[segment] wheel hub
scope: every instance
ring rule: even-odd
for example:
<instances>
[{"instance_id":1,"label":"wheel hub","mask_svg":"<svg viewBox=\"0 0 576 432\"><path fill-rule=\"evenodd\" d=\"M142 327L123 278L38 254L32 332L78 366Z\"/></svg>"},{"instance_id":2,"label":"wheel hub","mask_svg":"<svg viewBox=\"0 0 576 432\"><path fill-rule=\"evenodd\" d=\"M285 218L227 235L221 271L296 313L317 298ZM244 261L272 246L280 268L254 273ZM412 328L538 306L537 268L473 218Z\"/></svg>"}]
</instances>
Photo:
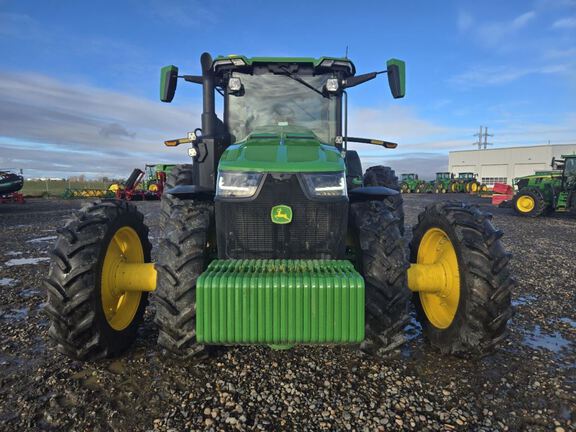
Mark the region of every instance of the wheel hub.
<instances>
[{"instance_id":1,"label":"wheel hub","mask_svg":"<svg viewBox=\"0 0 576 432\"><path fill-rule=\"evenodd\" d=\"M533 210L535 206L535 202L533 198L532 197L527 195L522 195L524 196L519 197L516 204L518 209L522 212L527 213Z\"/></svg>"},{"instance_id":2,"label":"wheel hub","mask_svg":"<svg viewBox=\"0 0 576 432\"><path fill-rule=\"evenodd\" d=\"M408 272L408 285L411 290L419 293L420 301L428 320L437 328L444 329L450 326L456 314L460 298L460 276L457 257L455 249L447 234L439 228L430 228L423 237L420 243L417 256L417 263L412 264Z\"/></svg>"},{"instance_id":3,"label":"wheel hub","mask_svg":"<svg viewBox=\"0 0 576 432\"><path fill-rule=\"evenodd\" d=\"M139 237L136 231L127 225L117 230L108 245L102 266L101 285L100 289L103 312L108 323L114 330L120 331L128 327L134 318L140 304L142 291L152 291L155 286L155 271L152 264L144 263L144 251Z\"/></svg>"}]
</instances>

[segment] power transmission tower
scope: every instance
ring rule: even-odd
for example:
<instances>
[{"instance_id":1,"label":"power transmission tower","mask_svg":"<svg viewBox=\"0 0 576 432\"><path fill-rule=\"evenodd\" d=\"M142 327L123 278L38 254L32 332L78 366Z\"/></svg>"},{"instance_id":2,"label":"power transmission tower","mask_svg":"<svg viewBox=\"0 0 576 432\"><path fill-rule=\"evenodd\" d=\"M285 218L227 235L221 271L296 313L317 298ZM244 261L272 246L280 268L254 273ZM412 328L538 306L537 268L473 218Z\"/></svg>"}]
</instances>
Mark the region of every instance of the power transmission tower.
<instances>
[{"instance_id":1,"label":"power transmission tower","mask_svg":"<svg viewBox=\"0 0 576 432\"><path fill-rule=\"evenodd\" d=\"M485 126L484 129L484 133L483 138L484 136L484 141L483 143L484 149L487 149L488 144L489 145L493 145L493 143L488 143L487 140L488 136L492 137L494 136L493 134L489 134L487 133L488 129L489 128Z\"/></svg>"},{"instance_id":2,"label":"power transmission tower","mask_svg":"<svg viewBox=\"0 0 576 432\"><path fill-rule=\"evenodd\" d=\"M492 137L495 135L491 134L488 134L488 127L484 126L480 126L479 131L478 133L474 134L474 136L478 137L478 141L472 144L478 146L478 150L481 150L483 145L484 150L485 148L486 150L488 145L493 145L493 143L486 142L488 137ZM484 132L483 130L484 127Z\"/></svg>"}]
</instances>

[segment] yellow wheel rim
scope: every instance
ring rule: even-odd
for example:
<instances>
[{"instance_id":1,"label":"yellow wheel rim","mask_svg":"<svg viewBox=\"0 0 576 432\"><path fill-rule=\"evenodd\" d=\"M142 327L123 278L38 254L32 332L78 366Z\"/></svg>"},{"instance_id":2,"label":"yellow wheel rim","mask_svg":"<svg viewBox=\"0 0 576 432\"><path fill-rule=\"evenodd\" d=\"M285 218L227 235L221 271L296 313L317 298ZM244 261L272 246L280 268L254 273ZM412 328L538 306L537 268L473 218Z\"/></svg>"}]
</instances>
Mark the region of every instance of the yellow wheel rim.
<instances>
[{"instance_id":1,"label":"yellow wheel rim","mask_svg":"<svg viewBox=\"0 0 576 432\"><path fill-rule=\"evenodd\" d=\"M458 184L454 183L450 186L452 192L456 192L457 190L457 185Z\"/></svg>"},{"instance_id":2,"label":"yellow wheel rim","mask_svg":"<svg viewBox=\"0 0 576 432\"><path fill-rule=\"evenodd\" d=\"M454 319L458 308L460 296L460 275L457 257L455 249L451 241L445 232L438 228L431 228L425 234L422 239L418 250L417 259L417 264L441 264L446 278L446 285L438 292L431 293L423 292L419 292L420 301L426 316L430 323L435 327L441 329L445 329L449 327Z\"/></svg>"},{"instance_id":3,"label":"yellow wheel rim","mask_svg":"<svg viewBox=\"0 0 576 432\"><path fill-rule=\"evenodd\" d=\"M516 205L517 208L520 212L527 213L531 212L535 207L535 201L531 196L525 195L523 195L518 198Z\"/></svg>"},{"instance_id":4,"label":"yellow wheel rim","mask_svg":"<svg viewBox=\"0 0 576 432\"><path fill-rule=\"evenodd\" d=\"M115 279L116 270L121 263L144 263L144 251L139 236L133 228L125 226L117 230L110 242L107 249L102 268L101 283L101 296L103 311L109 325L115 330L120 331L128 327L134 318L140 304L142 293L138 291L118 292Z\"/></svg>"},{"instance_id":5,"label":"yellow wheel rim","mask_svg":"<svg viewBox=\"0 0 576 432\"><path fill-rule=\"evenodd\" d=\"M157 184L151 184L148 189L149 191L156 192L158 191L158 187Z\"/></svg>"},{"instance_id":6,"label":"yellow wheel rim","mask_svg":"<svg viewBox=\"0 0 576 432\"><path fill-rule=\"evenodd\" d=\"M471 191L473 192L477 192L478 190L478 185L476 183L472 183L471 186Z\"/></svg>"}]
</instances>

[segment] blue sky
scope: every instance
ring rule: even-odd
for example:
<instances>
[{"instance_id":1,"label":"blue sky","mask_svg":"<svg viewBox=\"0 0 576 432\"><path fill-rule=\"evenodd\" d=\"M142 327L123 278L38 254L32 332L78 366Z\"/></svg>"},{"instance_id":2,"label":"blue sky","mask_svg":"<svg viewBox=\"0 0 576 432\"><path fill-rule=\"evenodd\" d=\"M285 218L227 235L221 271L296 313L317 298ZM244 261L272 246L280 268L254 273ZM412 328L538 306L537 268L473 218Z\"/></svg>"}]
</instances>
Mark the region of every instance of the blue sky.
<instances>
[{"instance_id":1,"label":"blue sky","mask_svg":"<svg viewBox=\"0 0 576 432\"><path fill-rule=\"evenodd\" d=\"M358 2L188 1L20 1L0 0L0 166L24 168L28 175L65 176L72 173L127 175L132 167L158 161L186 162L184 150L163 148L162 140L181 136L199 125L200 88L181 85L172 106L158 102L158 78L160 66L176 63L184 73L199 73L199 56L204 50L216 54L300 56L343 55L347 46L359 73L382 69L387 58L394 57L407 61L407 94L404 100L392 100L384 77L350 91L351 132L356 135L395 140L401 145L395 151L359 146L365 164L389 164L401 172L410 168L428 174L446 167L448 150L472 148L478 126L486 124L495 135L491 140L497 146L576 142L576 0Z\"/></svg>"}]
</instances>

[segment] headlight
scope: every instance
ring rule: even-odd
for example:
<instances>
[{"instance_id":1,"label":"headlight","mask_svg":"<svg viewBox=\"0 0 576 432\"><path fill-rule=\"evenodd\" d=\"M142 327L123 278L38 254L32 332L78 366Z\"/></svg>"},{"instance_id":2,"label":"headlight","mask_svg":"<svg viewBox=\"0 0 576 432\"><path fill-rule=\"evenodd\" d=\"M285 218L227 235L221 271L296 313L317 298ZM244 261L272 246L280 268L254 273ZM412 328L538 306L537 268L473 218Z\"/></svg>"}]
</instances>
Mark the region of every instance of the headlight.
<instances>
[{"instance_id":1,"label":"headlight","mask_svg":"<svg viewBox=\"0 0 576 432\"><path fill-rule=\"evenodd\" d=\"M339 80L336 78L328 78L325 84L326 91L333 93L337 92L339 89Z\"/></svg>"},{"instance_id":2,"label":"headlight","mask_svg":"<svg viewBox=\"0 0 576 432\"><path fill-rule=\"evenodd\" d=\"M222 172L219 172L218 176L216 196L235 198L248 198L254 196L262 179L263 174L259 173Z\"/></svg>"},{"instance_id":3,"label":"headlight","mask_svg":"<svg viewBox=\"0 0 576 432\"><path fill-rule=\"evenodd\" d=\"M304 179L307 188L310 193L315 196L326 197L330 197L347 196L347 189L346 180L344 172L337 173L325 173L303 174L302 177Z\"/></svg>"},{"instance_id":4,"label":"headlight","mask_svg":"<svg viewBox=\"0 0 576 432\"><path fill-rule=\"evenodd\" d=\"M228 86L228 90L232 92L237 92L241 90L242 88L242 83L239 77L232 77L229 79Z\"/></svg>"}]
</instances>

